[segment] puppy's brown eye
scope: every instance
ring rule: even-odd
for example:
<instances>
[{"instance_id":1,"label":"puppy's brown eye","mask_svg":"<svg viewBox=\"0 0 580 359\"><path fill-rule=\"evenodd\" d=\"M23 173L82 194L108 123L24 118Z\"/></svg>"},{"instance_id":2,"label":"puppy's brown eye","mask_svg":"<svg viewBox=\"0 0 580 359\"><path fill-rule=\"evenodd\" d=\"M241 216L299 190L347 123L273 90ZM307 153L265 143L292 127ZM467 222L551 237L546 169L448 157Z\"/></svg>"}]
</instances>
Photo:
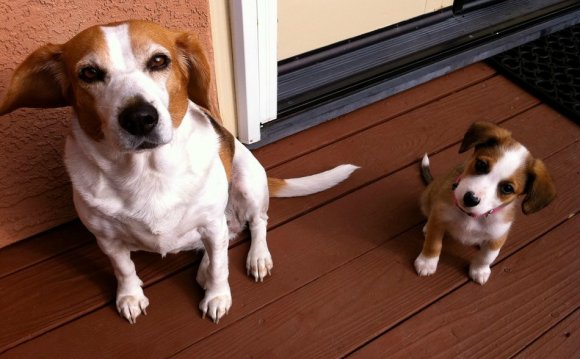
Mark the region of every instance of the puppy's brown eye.
<instances>
[{"instance_id":1,"label":"puppy's brown eye","mask_svg":"<svg viewBox=\"0 0 580 359\"><path fill-rule=\"evenodd\" d=\"M475 163L475 171L479 174L485 174L489 172L489 168L488 164L484 161L480 159L477 159Z\"/></svg>"},{"instance_id":2,"label":"puppy's brown eye","mask_svg":"<svg viewBox=\"0 0 580 359\"><path fill-rule=\"evenodd\" d=\"M93 66L86 66L81 69L79 73L79 79L87 83L91 83L104 80L105 74L101 69Z\"/></svg>"},{"instance_id":3,"label":"puppy's brown eye","mask_svg":"<svg viewBox=\"0 0 580 359\"><path fill-rule=\"evenodd\" d=\"M500 184L500 190L501 194L506 195L513 194L515 191L513 187L510 183L503 183L505 184Z\"/></svg>"},{"instance_id":4,"label":"puppy's brown eye","mask_svg":"<svg viewBox=\"0 0 580 359\"><path fill-rule=\"evenodd\" d=\"M164 69L168 67L170 60L166 55L162 54L157 54L150 58L150 59L147 64L147 68L152 71L159 71Z\"/></svg>"}]
</instances>

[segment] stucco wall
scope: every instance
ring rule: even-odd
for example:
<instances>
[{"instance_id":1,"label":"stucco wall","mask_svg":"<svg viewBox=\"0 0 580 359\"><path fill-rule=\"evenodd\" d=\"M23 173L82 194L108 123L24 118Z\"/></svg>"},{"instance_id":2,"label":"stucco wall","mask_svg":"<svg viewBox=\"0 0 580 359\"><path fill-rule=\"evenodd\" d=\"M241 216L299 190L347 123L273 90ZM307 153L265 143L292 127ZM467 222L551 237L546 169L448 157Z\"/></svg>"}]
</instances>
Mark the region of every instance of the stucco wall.
<instances>
[{"instance_id":1,"label":"stucco wall","mask_svg":"<svg viewBox=\"0 0 580 359\"><path fill-rule=\"evenodd\" d=\"M64 141L68 128L70 109L35 110L21 109L0 119L0 247L4 246L70 220L76 217L72 203L70 185L62 160ZM90 1L68 0L0 0L0 97L4 94L13 72L17 66L25 57L39 46L49 42L61 44L81 30L92 25L117 21L131 18L152 20L170 28L186 30L196 33L207 49L211 51L211 40L208 0L183 0L159 2L150 0L96 0ZM210 63L214 55L208 53Z\"/></svg>"}]
</instances>

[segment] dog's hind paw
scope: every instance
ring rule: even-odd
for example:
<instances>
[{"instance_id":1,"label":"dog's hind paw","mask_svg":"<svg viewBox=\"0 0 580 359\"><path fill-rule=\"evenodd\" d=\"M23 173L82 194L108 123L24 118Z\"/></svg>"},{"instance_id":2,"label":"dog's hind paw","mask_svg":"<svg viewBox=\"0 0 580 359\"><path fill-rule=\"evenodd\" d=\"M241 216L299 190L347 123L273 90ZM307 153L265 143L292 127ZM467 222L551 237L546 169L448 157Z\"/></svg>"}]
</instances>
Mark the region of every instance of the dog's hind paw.
<instances>
[{"instance_id":1,"label":"dog's hind paw","mask_svg":"<svg viewBox=\"0 0 580 359\"><path fill-rule=\"evenodd\" d=\"M428 276L434 274L436 271L439 257L427 257L422 254L420 254L416 259L414 263L415 268L417 273L421 276Z\"/></svg>"},{"instance_id":2,"label":"dog's hind paw","mask_svg":"<svg viewBox=\"0 0 580 359\"><path fill-rule=\"evenodd\" d=\"M147 314L146 309L149 304L148 298L143 295L125 295L117 298L116 306L119 314L129 321L131 324L135 324L138 316L142 313L145 315Z\"/></svg>"}]
</instances>

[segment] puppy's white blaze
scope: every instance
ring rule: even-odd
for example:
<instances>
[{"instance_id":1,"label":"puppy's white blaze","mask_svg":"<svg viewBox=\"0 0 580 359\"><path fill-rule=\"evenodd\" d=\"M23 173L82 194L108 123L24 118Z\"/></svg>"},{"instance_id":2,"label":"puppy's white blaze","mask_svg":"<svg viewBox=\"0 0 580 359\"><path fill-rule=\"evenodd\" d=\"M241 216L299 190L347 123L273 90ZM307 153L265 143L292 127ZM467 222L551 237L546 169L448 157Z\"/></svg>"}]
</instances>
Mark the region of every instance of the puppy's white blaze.
<instances>
[{"instance_id":1,"label":"puppy's white blaze","mask_svg":"<svg viewBox=\"0 0 580 359\"><path fill-rule=\"evenodd\" d=\"M516 171L524 162L528 154L528 150L524 146L520 145L515 148L516 149L511 149L504 152L502 156L493 167L490 175L498 182L504 179L513 175Z\"/></svg>"},{"instance_id":2,"label":"puppy's white blaze","mask_svg":"<svg viewBox=\"0 0 580 359\"><path fill-rule=\"evenodd\" d=\"M345 164L323 172L313 175L297 178L285 179L285 185L273 196L278 197L289 197L304 196L323 191L336 185L349 177L354 171L361 167L349 164Z\"/></svg>"},{"instance_id":3,"label":"puppy's white blaze","mask_svg":"<svg viewBox=\"0 0 580 359\"><path fill-rule=\"evenodd\" d=\"M135 59L131 45L128 23L112 27L101 27L101 30L104 34L110 60L110 65L119 70L128 70L131 64L135 65Z\"/></svg>"}]
</instances>

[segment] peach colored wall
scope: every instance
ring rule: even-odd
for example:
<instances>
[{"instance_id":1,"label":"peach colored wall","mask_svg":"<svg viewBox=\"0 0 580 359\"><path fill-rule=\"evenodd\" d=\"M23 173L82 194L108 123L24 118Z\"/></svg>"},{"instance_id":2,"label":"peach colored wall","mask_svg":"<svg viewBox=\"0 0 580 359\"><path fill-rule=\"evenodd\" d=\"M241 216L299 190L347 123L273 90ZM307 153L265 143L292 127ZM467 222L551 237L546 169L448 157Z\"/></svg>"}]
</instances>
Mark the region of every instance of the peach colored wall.
<instances>
[{"instance_id":1,"label":"peach colored wall","mask_svg":"<svg viewBox=\"0 0 580 359\"><path fill-rule=\"evenodd\" d=\"M278 0L278 59L281 60L353 37L366 33L452 5L453 0L402 0L398 1L380 0Z\"/></svg>"},{"instance_id":2,"label":"peach colored wall","mask_svg":"<svg viewBox=\"0 0 580 359\"><path fill-rule=\"evenodd\" d=\"M34 110L22 109L0 119L0 247L4 246L70 220L76 217L72 203L70 185L62 160L64 140L68 127L70 109ZM0 0L0 97L4 93L14 70L25 57L39 46L49 42L61 44L81 30L92 25L133 18L151 20L173 29L188 30L197 34L204 45L211 51L210 17L208 0L179 0L171 1L135 0L131 1L103 0L82 1L74 0ZM208 53L210 62L214 55Z\"/></svg>"}]
</instances>

